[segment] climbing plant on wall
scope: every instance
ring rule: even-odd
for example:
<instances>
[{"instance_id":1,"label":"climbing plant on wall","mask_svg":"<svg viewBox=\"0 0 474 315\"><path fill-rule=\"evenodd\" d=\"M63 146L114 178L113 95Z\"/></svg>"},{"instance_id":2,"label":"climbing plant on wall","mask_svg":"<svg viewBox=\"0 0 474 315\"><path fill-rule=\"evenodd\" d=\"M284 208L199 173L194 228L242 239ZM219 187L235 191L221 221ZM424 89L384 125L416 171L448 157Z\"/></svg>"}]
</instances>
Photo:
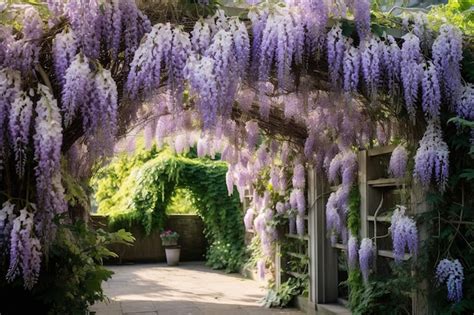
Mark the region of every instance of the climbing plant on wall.
<instances>
[{"instance_id":1,"label":"climbing plant on wall","mask_svg":"<svg viewBox=\"0 0 474 315\"><path fill-rule=\"evenodd\" d=\"M163 228L167 209L176 190L182 188L189 190L192 195L192 200L205 225L205 235L209 243L207 255L207 261L210 266L217 269L224 269L229 272L238 271L243 260L244 248L243 240L244 236L241 205L236 195L228 196L225 180L227 169L226 164L217 160L194 158L192 153L185 155L176 155L168 150L157 151L154 146L149 150L142 150L131 157L125 155L117 159L106 167L101 169L93 179L92 183L96 188L96 198L98 202L98 212L108 215L112 227L128 227L133 223L140 223L148 234L153 230Z\"/></svg>"}]
</instances>

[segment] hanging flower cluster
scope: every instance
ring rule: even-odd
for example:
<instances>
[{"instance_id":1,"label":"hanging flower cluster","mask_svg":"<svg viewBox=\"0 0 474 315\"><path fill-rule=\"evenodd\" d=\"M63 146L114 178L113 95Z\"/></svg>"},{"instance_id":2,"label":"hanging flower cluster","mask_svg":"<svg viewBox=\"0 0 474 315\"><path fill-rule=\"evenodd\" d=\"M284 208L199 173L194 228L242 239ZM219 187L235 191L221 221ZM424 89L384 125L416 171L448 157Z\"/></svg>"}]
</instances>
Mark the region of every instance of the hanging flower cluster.
<instances>
[{"instance_id":1,"label":"hanging flower cluster","mask_svg":"<svg viewBox=\"0 0 474 315\"><path fill-rule=\"evenodd\" d=\"M444 93L443 95L450 105L454 108L459 98L462 86L460 68L460 62L462 58L462 34L456 27L448 24L441 26L439 31L439 35L433 43L433 61L436 66L436 70Z\"/></svg>"},{"instance_id":2,"label":"hanging flower cluster","mask_svg":"<svg viewBox=\"0 0 474 315\"><path fill-rule=\"evenodd\" d=\"M356 268L358 261L358 241L356 237L352 235L349 238L348 242L347 247L348 265L351 270L355 268Z\"/></svg>"},{"instance_id":3,"label":"hanging flower cluster","mask_svg":"<svg viewBox=\"0 0 474 315\"><path fill-rule=\"evenodd\" d=\"M388 173L392 176L396 178L401 178L405 177L406 168L408 159L408 153L405 147L406 146L404 146L400 144L394 150L391 155L389 164Z\"/></svg>"},{"instance_id":4,"label":"hanging flower cluster","mask_svg":"<svg viewBox=\"0 0 474 315\"><path fill-rule=\"evenodd\" d=\"M450 260L446 258L440 261L436 269L436 278L439 284L446 283L448 294L448 300L456 303L462 300L463 294L463 286L464 274L463 267L458 259Z\"/></svg>"},{"instance_id":5,"label":"hanging flower cluster","mask_svg":"<svg viewBox=\"0 0 474 315\"><path fill-rule=\"evenodd\" d=\"M409 32L403 37L404 41L401 51L401 77L403 86L405 105L408 112L411 118L414 119L416 114L416 103L418 99L418 93L423 74L422 69L422 57L419 38Z\"/></svg>"},{"instance_id":6,"label":"hanging flower cluster","mask_svg":"<svg viewBox=\"0 0 474 315\"><path fill-rule=\"evenodd\" d=\"M402 206L397 206L392 216L390 229L392 237L394 257L396 262L402 261L405 253L405 249L408 248L409 253L413 256L416 256L418 251L418 232L415 221L407 216L405 215L406 207Z\"/></svg>"},{"instance_id":7,"label":"hanging flower cluster","mask_svg":"<svg viewBox=\"0 0 474 315\"><path fill-rule=\"evenodd\" d=\"M30 290L36 282L39 276L41 259L42 254L40 241L34 236L34 221L33 214L26 209L21 209L18 217L13 220L13 225L11 230L10 251L10 261L9 268L6 275L6 279L11 282L16 279L16 277L22 274L25 288Z\"/></svg>"},{"instance_id":8,"label":"hanging flower cluster","mask_svg":"<svg viewBox=\"0 0 474 315\"><path fill-rule=\"evenodd\" d=\"M372 240L368 238L364 238L361 242L360 248L358 253L359 255L359 264L363 279L366 283L368 281L370 270L374 262L375 249L374 249Z\"/></svg>"},{"instance_id":9,"label":"hanging flower cluster","mask_svg":"<svg viewBox=\"0 0 474 315\"><path fill-rule=\"evenodd\" d=\"M439 124L435 121L431 121L428 125L415 156L414 176L423 186L427 187L434 178L440 191L444 191L447 183L449 170L449 158L448 160L449 150L448 145L444 142Z\"/></svg>"},{"instance_id":10,"label":"hanging flower cluster","mask_svg":"<svg viewBox=\"0 0 474 315\"><path fill-rule=\"evenodd\" d=\"M113 147L113 143L117 126L118 93L115 81L113 79L109 70L100 68L91 71L91 61L85 56L80 53L74 57L74 59L66 71L64 81L64 87L62 95L62 110L64 114L64 125L69 126L73 120L80 113L82 120L83 129L88 140L90 152L108 152Z\"/></svg>"},{"instance_id":11,"label":"hanging flower cluster","mask_svg":"<svg viewBox=\"0 0 474 315\"><path fill-rule=\"evenodd\" d=\"M46 242L51 241L54 236L53 230L51 228L52 221L55 215L63 213L67 210L67 205L64 196L64 190L61 183L60 164L62 137L61 116L56 101L52 96L47 87L39 84L38 91L40 98L36 105L36 109L35 128L36 132L34 136L35 160L37 163L35 170L36 180L37 200L38 206L44 210L37 214L35 218L37 222L38 231Z\"/></svg>"},{"instance_id":12,"label":"hanging flower cluster","mask_svg":"<svg viewBox=\"0 0 474 315\"><path fill-rule=\"evenodd\" d=\"M263 14L259 16L258 23L262 23L259 39L261 41L256 45L259 47L258 58L258 79L263 82L268 81L273 62L276 62L276 76L278 80L280 88L287 89L293 85L292 81L291 68L294 61L297 65L302 62L302 58L304 43L304 28L298 12L292 8L275 6L273 10L267 14Z\"/></svg>"},{"instance_id":13,"label":"hanging flower cluster","mask_svg":"<svg viewBox=\"0 0 474 315\"><path fill-rule=\"evenodd\" d=\"M23 18L22 23L23 27L22 32L23 36L19 39L11 38L11 30L5 34L9 40L9 45L6 45L5 58L4 64L9 66L12 69L18 70L22 72L22 74L26 75L32 71L39 62L40 45L43 35L43 23L39 13L33 6L28 6L22 13Z\"/></svg>"},{"instance_id":14,"label":"hanging flower cluster","mask_svg":"<svg viewBox=\"0 0 474 315\"><path fill-rule=\"evenodd\" d=\"M139 11L134 0L107 1L91 0L69 0L66 5L63 12L69 19L77 41L85 55L90 58L97 59L101 56L101 44L104 43L107 51L115 59L121 49L120 45L124 44L125 60L130 61L143 35L151 30L150 21Z\"/></svg>"}]
</instances>

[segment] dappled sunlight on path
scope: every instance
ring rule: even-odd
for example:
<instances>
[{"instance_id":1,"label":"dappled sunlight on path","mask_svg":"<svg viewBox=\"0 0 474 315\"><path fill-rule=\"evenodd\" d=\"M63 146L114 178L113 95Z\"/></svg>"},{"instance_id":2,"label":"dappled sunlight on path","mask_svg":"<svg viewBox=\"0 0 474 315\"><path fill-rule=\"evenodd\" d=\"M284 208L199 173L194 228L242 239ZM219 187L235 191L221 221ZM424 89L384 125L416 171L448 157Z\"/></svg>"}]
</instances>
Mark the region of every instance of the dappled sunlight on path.
<instances>
[{"instance_id":1,"label":"dappled sunlight on path","mask_svg":"<svg viewBox=\"0 0 474 315\"><path fill-rule=\"evenodd\" d=\"M258 302L265 294L263 284L249 279L244 278L237 274L226 274L220 271L212 270L200 263L185 263L177 267L169 267L164 264L151 264L116 266L108 267L115 272L113 278L104 284L104 292L110 298L110 302L97 304L91 307L91 311L96 311L98 315L119 315L124 314L147 315L199 315L203 314L216 315L223 314L228 315L278 314L297 315L302 313L293 309L267 309L260 307Z\"/></svg>"}]
</instances>

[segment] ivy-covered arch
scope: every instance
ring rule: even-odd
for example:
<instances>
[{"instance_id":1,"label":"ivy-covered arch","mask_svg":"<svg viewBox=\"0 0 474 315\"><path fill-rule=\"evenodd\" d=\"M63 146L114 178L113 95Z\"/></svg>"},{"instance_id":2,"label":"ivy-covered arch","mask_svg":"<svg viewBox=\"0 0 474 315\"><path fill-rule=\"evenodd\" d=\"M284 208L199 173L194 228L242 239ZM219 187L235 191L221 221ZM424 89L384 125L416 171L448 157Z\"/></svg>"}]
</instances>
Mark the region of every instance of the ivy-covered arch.
<instances>
[{"instance_id":1,"label":"ivy-covered arch","mask_svg":"<svg viewBox=\"0 0 474 315\"><path fill-rule=\"evenodd\" d=\"M240 267L244 250L244 230L242 220L242 212L239 200L236 194L228 196L225 180L228 165L216 160L195 158L191 154L185 155L175 155L168 151L157 151L154 149L137 154L139 155L128 163L134 166L123 174L121 179L117 178L117 171L114 167L114 163L100 172L96 180L97 190L96 198L99 203L99 212L109 215L112 228L128 227L133 223L139 223L148 234L153 230L163 228L166 215L165 210L170 203L173 195L178 188L188 189L192 194L193 202L205 224L205 235L210 245L207 255L208 264L217 269L224 269L229 272L237 271ZM123 183L117 189L109 189L111 180Z\"/></svg>"}]
</instances>

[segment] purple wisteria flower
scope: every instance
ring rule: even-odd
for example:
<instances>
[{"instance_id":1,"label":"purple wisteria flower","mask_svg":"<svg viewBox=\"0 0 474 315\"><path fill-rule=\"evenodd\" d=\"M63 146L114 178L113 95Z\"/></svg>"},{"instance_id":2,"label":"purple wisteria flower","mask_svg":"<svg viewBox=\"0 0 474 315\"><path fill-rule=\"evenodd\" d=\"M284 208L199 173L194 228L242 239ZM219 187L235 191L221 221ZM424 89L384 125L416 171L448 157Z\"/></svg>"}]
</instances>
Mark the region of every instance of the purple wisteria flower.
<instances>
[{"instance_id":1,"label":"purple wisteria flower","mask_svg":"<svg viewBox=\"0 0 474 315\"><path fill-rule=\"evenodd\" d=\"M432 62L428 62L426 69L425 69L422 81L422 107L426 117L429 119L439 119L441 100L441 94L437 71L435 66Z\"/></svg>"},{"instance_id":2,"label":"purple wisteria flower","mask_svg":"<svg viewBox=\"0 0 474 315\"><path fill-rule=\"evenodd\" d=\"M452 25L446 24L440 27L439 35L434 42L432 48L433 62L436 66L436 71L438 71L438 78L440 81L444 93L444 97L453 110L459 98L461 92L462 86L460 67L460 63L462 59L462 33L458 28Z\"/></svg>"},{"instance_id":3,"label":"purple wisteria flower","mask_svg":"<svg viewBox=\"0 0 474 315\"><path fill-rule=\"evenodd\" d=\"M364 78L365 83L372 97L375 97L381 82L381 63L383 55L383 44L379 39L374 37L368 41L362 43L361 54L361 59L362 71Z\"/></svg>"},{"instance_id":4,"label":"purple wisteria flower","mask_svg":"<svg viewBox=\"0 0 474 315\"><path fill-rule=\"evenodd\" d=\"M23 177L26 160L26 151L29 141L31 122L33 111L33 102L31 98L34 96L32 91L27 92L23 91L17 95L15 99L11 104L9 116L9 133L15 155L16 165L16 171L19 177Z\"/></svg>"},{"instance_id":5,"label":"purple wisteria flower","mask_svg":"<svg viewBox=\"0 0 474 315\"><path fill-rule=\"evenodd\" d=\"M446 258L440 261L436 269L436 279L439 284L446 283L448 294L447 296L448 300L456 303L460 302L463 296L463 288L464 274L463 267L458 259L450 260Z\"/></svg>"},{"instance_id":6,"label":"purple wisteria flower","mask_svg":"<svg viewBox=\"0 0 474 315\"><path fill-rule=\"evenodd\" d=\"M363 41L367 38L370 33L371 20L370 17L370 10L371 0L357 0L353 2L353 8L352 8L354 15L357 30L360 40Z\"/></svg>"},{"instance_id":7,"label":"purple wisteria flower","mask_svg":"<svg viewBox=\"0 0 474 315\"><path fill-rule=\"evenodd\" d=\"M394 150L391 155L388 171L390 175L396 178L403 178L405 175L408 158L408 153L405 147L406 146L404 146L400 144Z\"/></svg>"},{"instance_id":8,"label":"purple wisteria flower","mask_svg":"<svg viewBox=\"0 0 474 315\"><path fill-rule=\"evenodd\" d=\"M5 202L4 202L1 209L0 210L0 250L3 250L3 247L7 242L10 236L11 230L12 229L14 220L16 217L14 213L15 205L10 202L11 201L7 201Z\"/></svg>"},{"instance_id":9,"label":"purple wisteria flower","mask_svg":"<svg viewBox=\"0 0 474 315\"><path fill-rule=\"evenodd\" d=\"M337 24L328 32L327 39L327 50L328 62L329 76L332 84L334 88L338 88L342 85L343 77L344 52L346 45L346 41L342 34L341 24Z\"/></svg>"},{"instance_id":10,"label":"purple wisteria flower","mask_svg":"<svg viewBox=\"0 0 474 315\"><path fill-rule=\"evenodd\" d=\"M358 48L351 46L345 50L343 63L344 63L343 69L344 73L344 82L343 86L345 92L351 92L356 91L359 83L359 74L360 70L361 58L360 52Z\"/></svg>"},{"instance_id":11,"label":"purple wisteria flower","mask_svg":"<svg viewBox=\"0 0 474 315\"><path fill-rule=\"evenodd\" d=\"M253 120L249 120L251 121L246 122L245 127L246 133L247 131L246 143L249 150L253 150L257 144L259 139L259 129L258 122Z\"/></svg>"},{"instance_id":12,"label":"purple wisteria flower","mask_svg":"<svg viewBox=\"0 0 474 315\"><path fill-rule=\"evenodd\" d=\"M331 161L328 171L328 178L330 182L335 182L339 173L342 178L342 184L346 186L350 186L354 182L357 169L357 157L355 153L351 151L345 151L337 154Z\"/></svg>"},{"instance_id":13,"label":"purple wisteria flower","mask_svg":"<svg viewBox=\"0 0 474 315\"><path fill-rule=\"evenodd\" d=\"M405 252L405 248L408 248L409 253L413 256L416 256L418 251L418 232L415 221L405 215L406 207L402 206L397 206L392 216L391 221L391 225L390 229L392 237L394 257L396 262L402 262Z\"/></svg>"},{"instance_id":14,"label":"purple wisteria flower","mask_svg":"<svg viewBox=\"0 0 474 315\"><path fill-rule=\"evenodd\" d=\"M423 186L428 187L432 180L435 179L439 190L444 191L447 184L449 173L449 147L443 139L441 128L438 121L429 121L427 128L423 137L419 143L419 147L415 156L414 176Z\"/></svg>"},{"instance_id":15,"label":"purple wisteria flower","mask_svg":"<svg viewBox=\"0 0 474 315\"><path fill-rule=\"evenodd\" d=\"M53 41L52 51L53 55L55 71L56 79L61 85L64 85L65 81L66 70L68 69L77 53L77 42L73 31L66 29L57 34Z\"/></svg>"},{"instance_id":16,"label":"purple wisteria flower","mask_svg":"<svg viewBox=\"0 0 474 315\"><path fill-rule=\"evenodd\" d=\"M352 269L356 268L358 260L358 241L356 236L351 235L349 238L347 246L348 264L349 268Z\"/></svg>"},{"instance_id":17,"label":"purple wisteria flower","mask_svg":"<svg viewBox=\"0 0 474 315\"><path fill-rule=\"evenodd\" d=\"M211 40L211 31L208 23L202 20L198 20L195 24L193 29L191 33L191 42L195 53L203 55L205 51L210 44Z\"/></svg>"},{"instance_id":18,"label":"purple wisteria flower","mask_svg":"<svg viewBox=\"0 0 474 315\"><path fill-rule=\"evenodd\" d=\"M8 270L6 276L7 281L11 282L16 279L16 277L22 274L25 288L30 290L38 280L40 269L41 257L42 255L40 242L34 235L34 215L26 209L22 209L19 216L14 219L10 237L10 261Z\"/></svg>"},{"instance_id":19,"label":"purple wisteria flower","mask_svg":"<svg viewBox=\"0 0 474 315\"><path fill-rule=\"evenodd\" d=\"M62 186L60 178L60 164L62 140L62 128L60 112L56 101L47 87L39 84L38 93L41 97L36 106L35 131L34 137L35 159L38 164L35 169L38 207L42 209L41 216L36 219L40 222L37 225L37 230L47 233L53 218L56 214L61 214L67 210L67 204L64 197L64 189ZM46 237L51 237L55 235L46 235Z\"/></svg>"},{"instance_id":20,"label":"purple wisteria flower","mask_svg":"<svg viewBox=\"0 0 474 315\"><path fill-rule=\"evenodd\" d=\"M21 94L21 81L20 72L8 69L2 69L0 72L0 170L3 162L4 147L7 142L7 133L5 129L9 127L9 120L10 112L12 108L12 104L17 101L18 98Z\"/></svg>"},{"instance_id":21,"label":"purple wisteria flower","mask_svg":"<svg viewBox=\"0 0 474 315\"><path fill-rule=\"evenodd\" d=\"M401 52L401 75L404 92L405 106L412 120L414 120L416 114L416 110L415 106L418 98L418 93L423 74L422 64L423 58L421 52L419 38L412 34L409 33L403 36L404 41Z\"/></svg>"},{"instance_id":22,"label":"purple wisteria flower","mask_svg":"<svg viewBox=\"0 0 474 315\"><path fill-rule=\"evenodd\" d=\"M372 240L368 238L364 238L361 242L360 248L358 253L359 255L359 262L360 268L364 282L367 282L369 277L370 270L373 264L374 260L374 250L375 250L373 246Z\"/></svg>"},{"instance_id":23,"label":"purple wisteria flower","mask_svg":"<svg viewBox=\"0 0 474 315\"><path fill-rule=\"evenodd\" d=\"M457 113L459 117L469 120L474 120L474 85L472 84L468 84L463 87L463 89L460 100L459 101L456 108L456 113Z\"/></svg>"},{"instance_id":24,"label":"purple wisteria flower","mask_svg":"<svg viewBox=\"0 0 474 315\"><path fill-rule=\"evenodd\" d=\"M301 20L295 15L295 11L285 7L275 7L274 11L266 16L265 26L261 32L261 41L259 47L259 80L263 82L268 81L272 64L275 62L279 87L286 89L292 85L291 66L293 62L301 63L301 58L304 41L304 28Z\"/></svg>"},{"instance_id":25,"label":"purple wisteria flower","mask_svg":"<svg viewBox=\"0 0 474 315\"><path fill-rule=\"evenodd\" d=\"M305 188L305 169L303 165L301 164L296 164L294 167L293 171L293 175L292 182L294 188L303 189Z\"/></svg>"},{"instance_id":26,"label":"purple wisteria flower","mask_svg":"<svg viewBox=\"0 0 474 315\"><path fill-rule=\"evenodd\" d=\"M387 44L383 46L383 67L385 74L388 89L393 96L395 90L398 86L400 79L401 50L393 36L389 35L387 37Z\"/></svg>"},{"instance_id":27,"label":"purple wisteria flower","mask_svg":"<svg viewBox=\"0 0 474 315\"><path fill-rule=\"evenodd\" d=\"M249 208L246 212L246 213L244 217L244 224L247 231L251 230L253 227L254 216L255 214L254 210L251 208Z\"/></svg>"}]
</instances>

